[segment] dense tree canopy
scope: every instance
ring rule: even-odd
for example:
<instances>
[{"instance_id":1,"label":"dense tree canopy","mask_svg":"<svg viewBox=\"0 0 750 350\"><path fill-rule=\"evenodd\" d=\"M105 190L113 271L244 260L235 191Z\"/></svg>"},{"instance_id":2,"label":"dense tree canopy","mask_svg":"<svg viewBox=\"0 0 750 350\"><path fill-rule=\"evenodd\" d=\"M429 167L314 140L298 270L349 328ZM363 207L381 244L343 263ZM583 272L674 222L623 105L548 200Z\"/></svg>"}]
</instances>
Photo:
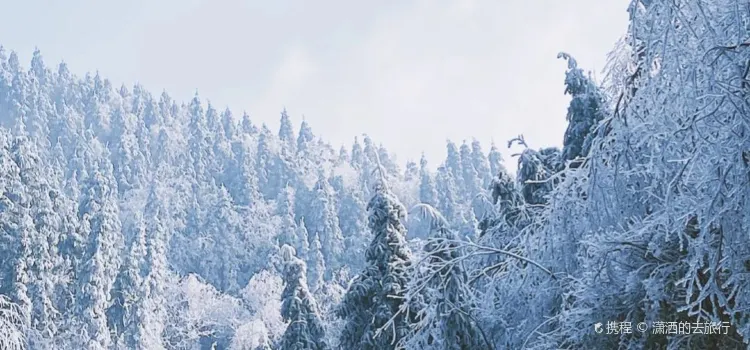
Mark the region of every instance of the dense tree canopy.
<instances>
[{"instance_id":1,"label":"dense tree canopy","mask_svg":"<svg viewBox=\"0 0 750 350\"><path fill-rule=\"evenodd\" d=\"M175 101L165 91L157 97L141 86L118 87L98 73L75 76L64 63L50 69L36 49L27 70L15 53L0 48L0 348L5 349L437 349L705 349L746 348L750 342L750 246L746 245L750 226L750 76L750 16L746 4L728 0L663 1L632 0L627 32L611 51L604 81L594 81L570 54L561 53L568 66L559 76L571 103L555 117L568 120L559 144L531 148L522 135L508 142L517 170L507 167L500 142L484 147L479 141L447 142L445 160L410 159L402 163L370 135L354 136L351 146L332 146L317 136L313 125L303 119L296 129L293 115L283 109L277 133L244 113L220 110L197 94L187 102Z\"/></svg>"}]
</instances>

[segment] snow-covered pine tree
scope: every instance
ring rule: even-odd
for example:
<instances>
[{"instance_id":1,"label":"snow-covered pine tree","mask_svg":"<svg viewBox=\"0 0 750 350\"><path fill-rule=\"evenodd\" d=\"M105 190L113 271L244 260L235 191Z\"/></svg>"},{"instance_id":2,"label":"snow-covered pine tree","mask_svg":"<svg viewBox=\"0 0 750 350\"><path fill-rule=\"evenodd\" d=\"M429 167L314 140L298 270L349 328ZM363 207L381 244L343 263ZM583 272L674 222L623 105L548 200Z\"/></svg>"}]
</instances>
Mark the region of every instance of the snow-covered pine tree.
<instances>
[{"instance_id":1,"label":"snow-covered pine tree","mask_svg":"<svg viewBox=\"0 0 750 350\"><path fill-rule=\"evenodd\" d=\"M428 168L427 161L423 153L420 160L420 165L418 179L418 201L433 206L437 206L438 202L438 195L433 177ZM431 232L430 226L423 221L413 217L409 217L409 221L408 225L409 233L412 238L427 238Z\"/></svg>"},{"instance_id":2,"label":"snow-covered pine tree","mask_svg":"<svg viewBox=\"0 0 750 350\"><path fill-rule=\"evenodd\" d=\"M456 228L460 224L460 220L457 219L460 215L458 186L457 185L454 177L449 168L445 166L439 166L437 172L435 182L435 187L437 195L437 209L443 214L450 224L452 228Z\"/></svg>"},{"instance_id":3,"label":"snow-covered pine tree","mask_svg":"<svg viewBox=\"0 0 750 350\"><path fill-rule=\"evenodd\" d=\"M278 241L281 246L287 244L296 247L299 243L299 239L297 236L297 226L294 217L294 190L291 186L287 185L279 194L276 200L277 209L275 214L281 218L278 235Z\"/></svg>"},{"instance_id":4,"label":"snow-covered pine tree","mask_svg":"<svg viewBox=\"0 0 750 350\"><path fill-rule=\"evenodd\" d=\"M306 278L306 265L302 260L295 256L295 251L290 245L284 245L281 249L281 254L284 261L284 274L283 278L285 286L282 295L281 315L288 326L279 343L279 348L286 350L326 350L330 347L325 341L325 331L316 302L308 289Z\"/></svg>"},{"instance_id":5,"label":"snow-covered pine tree","mask_svg":"<svg viewBox=\"0 0 750 350\"><path fill-rule=\"evenodd\" d=\"M338 156L336 161L336 165L339 166L346 164L348 164L351 162L351 158L348 150L343 144L339 150Z\"/></svg>"},{"instance_id":6,"label":"snow-covered pine tree","mask_svg":"<svg viewBox=\"0 0 750 350\"><path fill-rule=\"evenodd\" d=\"M491 184L492 180L496 173L492 172L488 160L488 158L483 151L481 144L477 139L473 139L471 145L471 161L481 181L481 186L482 190L487 190Z\"/></svg>"},{"instance_id":7,"label":"snow-covered pine tree","mask_svg":"<svg viewBox=\"0 0 750 350\"><path fill-rule=\"evenodd\" d=\"M266 124L263 124L261 128L258 140L257 150L255 154L256 158L255 172L257 175L258 183L258 187L260 191L266 199L274 199L275 197L274 184L277 179L274 178L275 162L276 158L273 149L273 134Z\"/></svg>"},{"instance_id":8,"label":"snow-covered pine tree","mask_svg":"<svg viewBox=\"0 0 750 350\"><path fill-rule=\"evenodd\" d=\"M30 247L34 247L24 263L29 278L28 285L28 291L32 306L30 317L32 330L35 334L29 336L30 346L35 347L49 347L57 332L57 324L60 320L58 311L55 303L56 297L56 289L61 283L63 271L63 264L57 248L61 238L60 218L54 209L50 195L54 195L52 186L48 183L49 175L49 168L45 166L32 140L26 137L19 137L14 140L12 148L12 155L18 167L20 178L23 184L26 194L32 201L27 204L33 223L33 230L29 240Z\"/></svg>"},{"instance_id":9,"label":"snow-covered pine tree","mask_svg":"<svg viewBox=\"0 0 750 350\"><path fill-rule=\"evenodd\" d=\"M410 161L407 162L405 171L403 177L404 181L408 183L412 182L419 179L419 169L417 166L416 162L410 160Z\"/></svg>"},{"instance_id":10,"label":"snow-covered pine tree","mask_svg":"<svg viewBox=\"0 0 750 350\"><path fill-rule=\"evenodd\" d=\"M138 213L130 230L135 231L128 234L133 237L112 289L112 304L107 311L108 325L117 347L122 349L133 348L137 345L137 333L138 323L142 320L138 319L138 311L141 307L141 298L145 297L143 290L144 283L142 271L146 254L146 233L144 219L142 213Z\"/></svg>"},{"instance_id":11,"label":"snow-covered pine tree","mask_svg":"<svg viewBox=\"0 0 750 350\"><path fill-rule=\"evenodd\" d=\"M427 159L423 153L420 160L420 166L419 201L422 203L428 204L434 207L438 205L438 195L435 186L434 180L429 170Z\"/></svg>"},{"instance_id":12,"label":"snow-covered pine tree","mask_svg":"<svg viewBox=\"0 0 750 350\"><path fill-rule=\"evenodd\" d=\"M143 290L147 293L141 300L142 305L137 339L138 343L136 348L151 349L157 350L166 348L161 336L165 328L167 288L169 267L167 260L167 250L170 232L169 211L167 206L168 194L159 182L153 182L144 212L144 217L148 219L146 226L146 255L144 260L145 264L143 268L145 274Z\"/></svg>"},{"instance_id":13,"label":"snow-covered pine tree","mask_svg":"<svg viewBox=\"0 0 750 350\"><path fill-rule=\"evenodd\" d=\"M0 295L8 296L11 302L19 313L21 323L17 325L25 333L31 328L32 306L32 301L29 295L29 285L32 281L30 274L30 265L33 252L32 242L37 234L29 208L31 199L26 192L22 182L19 165L15 162L11 153L12 142L10 134L4 129L0 129Z\"/></svg>"},{"instance_id":14,"label":"snow-covered pine tree","mask_svg":"<svg viewBox=\"0 0 750 350\"><path fill-rule=\"evenodd\" d=\"M32 56L31 65L27 76L29 80L28 104L29 112L26 123L31 137L36 139L36 143L44 149L48 149L50 145L49 137L50 133L49 123L54 119L54 109L50 97L50 92L52 88L52 74L45 65L40 50L36 49Z\"/></svg>"},{"instance_id":15,"label":"snow-covered pine tree","mask_svg":"<svg viewBox=\"0 0 750 350\"><path fill-rule=\"evenodd\" d=\"M566 53L561 53L557 56L568 60L568 69L565 80L566 88L565 93L571 95L571 100L567 114L568 125L563 142L562 158L566 161L572 161L570 166L574 168L580 166L580 160L575 161L579 157L584 158L588 155L591 144L594 129L608 114L606 108L606 102L603 95L599 89L589 77L585 76L582 70L578 68L576 60Z\"/></svg>"},{"instance_id":16,"label":"snow-covered pine tree","mask_svg":"<svg viewBox=\"0 0 750 350\"><path fill-rule=\"evenodd\" d=\"M258 165L256 161L258 158L253 153L247 143L239 142L234 142L232 146L232 152L234 156L227 167L226 176L228 183L226 187L230 192L233 202L240 206L248 207L256 204L261 198L259 190L259 185L260 177L257 172Z\"/></svg>"},{"instance_id":17,"label":"snow-covered pine tree","mask_svg":"<svg viewBox=\"0 0 750 350\"><path fill-rule=\"evenodd\" d=\"M206 234L205 240L209 248L206 252L210 255L203 262L202 277L209 281L221 291L232 293L238 291L242 284L239 280L240 265L243 261L242 257L245 255L242 237L244 233L241 229L241 220L231 201L231 197L223 186L218 189L218 195L203 230Z\"/></svg>"},{"instance_id":18,"label":"snow-covered pine tree","mask_svg":"<svg viewBox=\"0 0 750 350\"><path fill-rule=\"evenodd\" d=\"M133 229L136 231L124 264L117 279L112 293L114 301L107 314L117 349L165 349L162 339L162 333L165 328L166 310L166 297L165 292L168 268L166 260L166 250L168 229L166 225L168 218L164 203L168 199L155 182L150 188L146 206L142 213L138 212Z\"/></svg>"},{"instance_id":19,"label":"snow-covered pine tree","mask_svg":"<svg viewBox=\"0 0 750 350\"><path fill-rule=\"evenodd\" d=\"M195 180L204 183L208 181L209 174L208 173L210 160L208 154L209 146L206 140L208 131L205 120L205 113L197 92L187 107L188 129L189 133L188 137L187 154L191 166L189 168Z\"/></svg>"},{"instance_id":20,"label":"snow-covered pine tree","mask_svg":"<svg viewBox=\"0 0 750 350\"><path fill-rule=\"evenodd\" d=\"M350 161L350 165L356 170L362 170L365 162L364 157L364 152L362 146L359 141L359 138L355 136L352 146Z\"/></svg>"},{"instance_id":21,"label":"snow-covered pine tree","mask_svg":"<svg viewBox=\"0 0 750 350\"><path fill-rule=\"evenodd\" d=\"M285 108L281 113L280 126L278 135L282 145L282 147L287 147L290 154L294 154L296 151L296 141L292 123Z\"/></svg>"},{"instance_id":22,"label":"snow-covered pine tree","mask_svg":"<svg viewBox=\"0 0 750 350\"><path fill-rule=\"evenodd\" d=\"M299 222L296 226L297 228L295 232L297 240L293 246L298 255L302 258L308 257L310 250L310 242L309 233L307 229L305 221L303 216Z\"/></svg>"},{"instance_id":23,"label":"snow-covered pine tree","mask_svg":"<svg viewBox=\"0 0 750 350\"><path fill-rule=\"evenodd\" d=\"M492 141L490 150L488 154L488 159L491 175L493 178L499 174L502 169L504 169L503 158L497 147Z\"/></svg>"},{"instance_id":24,"label":"snow-covered pine tree","mask_svg":"<svg viewBox=\"0 0 750 350\"><path fill-rule=\"evenodd\" d=\"M81 251L85 241L78 221L76 203L65 194L64 189L59 190L54 190L50 192L50 197L52 204L52 209L57 215L60 221L58 227L60 238L57 246L63 265L58 276L60 284L57 285L55 302L57 310L59 311L63 319L72 319L75 311L75 305L74 292L77 288L75 283L75 275L80 265ZM69 323L63 322L58 326L58 330Z\"/></svg>"},{"instance_id":25,"label":"snow-covered pine tree","mask_svg":"<svg viewBox=\"0 0 750 350\"><path fill-rule=\"evenodd\" d=\"M141 152L141 148L135 133L137 125L137 122L132 114L127 111L124 105L128 101L122 101L115 106L114 112L112 118L112 135L114 152L112 154L112 160L114 171L114 176L117 181L119 193L123 194L131 189L140 187L140 182L145 178L146 164L146 158Z\"/></svg>"},{"instance_id":26,"label":"snow-covered pine tree","mask_svg":"<svg viewBox=\"0 0 750 350\"><path fill-rule=\"evenodd\" d=\"M110 293L120 266L119 252L123 244L123 239L116 195L116 186L112 173L112 164L103 156L94 166L86 183L78 210L82 228L87 238L81 269L78 276L78 292L76 299L78 314L82 319L84 336L88 340L85 347L91 349L108 349L110 345L110 336L106 318L106 311L111 305Z\"/></svg>"},{"instance_id":27,"label":"snow-covered pine tree","mask_svg":"<svg viewBox=\"0 0 750 350\"><path fill-rule=\"evenodd\" d=\"M102 78L98 72L92 77L88 73L84 81L83 90L85 94L84 101L84 127L92 131L97 137L105 135L110 125L110 107L109 109L110 96L114 95L110 82Z\"/></svg>"},{"instance_id":28,"label":"snow-covered pine tree","mask_svg":"<svg viewBox=\"0 0 750 350\"><path fill-rule=\"evenodd\" d=\"M307 258L307 261L310 267L308 271L308 279L310 282L309 286L312 292L316 292L320 287L324 285L325 281L324 277L327 270L327 266L319 236L318 232L315 230L310 238L310 246Z\"/></svg>"},{"instance_id":29,"label":"snow-covered pine tree","mask_svg":"<svg viewBox=\"0 0 750 350\"><path fill-rule=\"evenodd\" d=\"M347 349L377 350L386 349L395 349L400 340L409 332L410 317L399 312L404 304L403 297L411 270L411 253L406 244L406 230L402 223L406 216L406 210L388 188L382 170L373 190L374 194L367 207L369 214L369 226L373 239L366 253L366 267L351 283L341 303L336 311L337 315L345 321L340 338L340 347ZM380 329L389 323L388 329Z\"/></svg>"},{"instance_id":30,"label":"snow-covered pine tree","mask_svg":"<svg viewBox=\"0 0 750 350\"><path fill-rule=\"evenodd\" d=\"M11 83L8 93L8 97L9 108L6 110L10 117L9 124L10 129L15 131L16 136L20 136L20 134L24 134L41 139L44 135L29 134L29 122L33 126L34 122L30 120L33 106L30 100L31 88L31 83L27 74L20 65L17 54L12 52L8 61L9 71L11 75Z\"/></svg>"},{"instance_id":31,"label":"snow-covered pine tree","mask_svg":"<svg viewBox=\"0 0 750 350\"><path fill-rule=\"evenodd\" d=\"M447 156L444 165L448 172L452 175L455 182L456 182L456 186L460 186L463 183L459 183L459 179L463 179L463 171L461 167L461 157L458 149L455 143L449 140L448 139L446 144L447 152ZM461 186L456 188L461 189Z\"/></svg>"},{"instance_id":32,"label":"snow-covered pine tree","mask_svg":"<svg viewBox=\"0 0 750 350\"><path fill-rule=\"evenodd\" d=\"M460 157L462 174L461 178L463 185L459 187L464 188L464 197L469 200L473 199L478 194L483 191L482 180L474 166L473 155L471 149L467 143L464 141L460 147Z\"/></svg>"},{"instance_id":33,"label":"snow-covered pine tree","mask_svg":"<svg viewBox=\"0 0 750 350\"><path fill-rule=\"evenodd\" d=\"M323 254L328 268L325 275L327 281L332 276L332 272L342 266L341 257L344 250L344 241L341 230L339 226L339 220L337 213L334 192L322 171L319 171L318 180L313 191L309 210L309 214L306 218L307 229L311 234L319 236Z\"/></svg>"},{"instance_id":34,"label":"snow-covered pine tree","mask_svg":"<svg viewBox=\"0 0 750 350\"><path fill-rule=\"evenodd\" d=\"M314 139L315 138L311 128L306 120L303 120L301 124L299 133L297 139L297 151L301 157L310 157L310 148L312 147Z\"/></svg>"},{"instance_id":35,"label":"snow-covered pine tree","mask_svg":"<svg viewBox=\"0 0 750 350\"><path fill-rule=\"evenodd\" d=\"M230 109L227 107L221 115L221 121L222 125L221 132L221 138L228 140L235 140L238 134L237 132L238 126L234 116Z\"/></svg>"},{"instance_id":36,"label":"snow-covered pine tree","mask_svg":"<svg viewBox=\"0 0 750 350\"><path fill-rule=\"evenodd\" d=\"M458 246L456 234L448 227L448 222L436 209L426 204L419 204L411 211L417 211L420 220L424 221L434 232L424 247L428 258L421 260L425 266L417 266L417 273L409 282L406 300L420 300L422 309L418 321L413 325L411 334L402 340L406 349L437 349L454 350L493 349L473 315L476 305L472 297L473 291L469 281L469 277L464 268L462 249Z\"/></svg>"},{"instance_id":37,"label":"snow-covered pine tree","mask_svg":"<svg viewBox=\"0 0 750 350\"><path fill-rule=\"evenodd\" d=\"M252 136L257 134L259 131L252 121L249 115L245 112L242 117L241 120L240 125L240 129L244 135L248 136Z\"/></svg>"},{"instance_id":38,"label":"snow-covered pine tree","mask_svg":"<svg viewBox=\"0 0 750 350\"><path fill-rule=\"evenodd\" d=\"M344 241L345 250L342 256L342 260L346 262L345 266L352 270L358 270L363 266L363 262L361 258L364 254L368 243L368 238L366 234L367 217L366 204L361 190L359 184L350 185L345 187L343 183L337 193L339 200L338 213L339 223Z\"/></svg>"},{"instance_id":39,"label":"snow-covered pine tree","mask_svg":"<svg viewBox=\"0 0 750 350\"><path fill-rule=\"evenodd\" d=\"M400 168L394 160L392 156L381 143L377 148L376 153L377 151L377 157L380 163L387 172L389 176L401 177L402 175Z\"/></svg>"}]
</instances>

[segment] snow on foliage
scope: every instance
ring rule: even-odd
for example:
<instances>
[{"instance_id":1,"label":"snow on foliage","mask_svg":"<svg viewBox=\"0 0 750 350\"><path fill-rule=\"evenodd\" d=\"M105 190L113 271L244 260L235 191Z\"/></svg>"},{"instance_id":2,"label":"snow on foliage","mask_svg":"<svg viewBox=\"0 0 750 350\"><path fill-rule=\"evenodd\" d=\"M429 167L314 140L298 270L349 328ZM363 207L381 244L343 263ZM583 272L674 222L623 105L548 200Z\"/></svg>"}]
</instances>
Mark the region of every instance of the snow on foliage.
<instances>
[{"instance_id":1,"label":"snow on foliage","mask_svg":"<svg viewBox=\"0 0 750 350\"><path fill-rule=\"evenodd\" d=\"M165 91L156 97L141 86L117 87L100 74L73 75L65 64L47 68L39 50L34 51L29 69L22 67L17 54L0 48L0 349L289 349L300 348L387 349L520 349L589 348L705 349L746 347L750 339L749 260L747 234L750 230L750 150L748 116L750 15L744 5L732 0L711 0L672 2L632 0L628 30L610 54L601 86L569 54L560 54L569 64L561 78L571 102L558 116L568 120L562 147L529 148L521 135L508 143L521 145L516 175L509 172L494 141L486 154L479 141L446 142L446 159L414 162L398 163L395 156L368 135L355 136L353 144L334 148L315 134L314 126L283 111L278 133L243 113L222 112L198 95L188 101L173 101ZM726 334L595 334L593 325L607 322L673 322L728 325ZM416 209L407 219L405 205Z\"/></svg>"},{"instance_id":2,"label":"snow on foliage","mask_svg":"<svg viewBox=\"0 0 750 350\"><path fill-rule=\"evenodd\" d=\"M252 277L245 288L242 291L242 299L245 303L248 310L251 312L253 321L251 323L258 321L262 322L265 336L271 340L280 338L284 331L285 327L280 313L281 305L281 297L283 289L283 279L277 274L268 270L263 270Z\"/></svg>"},{"instance_id":3,"label":"snow on foliage","mask_svg":"<svg viewBox=\"0 0 750 350\"><path fill-rule=\"evenodd\" d=\"M26 341L23 326L23 321L21 312L16 304L11 301L5 295L0 295L0 348L10 350L25 350Z\"/></svg>"}]
</instances>

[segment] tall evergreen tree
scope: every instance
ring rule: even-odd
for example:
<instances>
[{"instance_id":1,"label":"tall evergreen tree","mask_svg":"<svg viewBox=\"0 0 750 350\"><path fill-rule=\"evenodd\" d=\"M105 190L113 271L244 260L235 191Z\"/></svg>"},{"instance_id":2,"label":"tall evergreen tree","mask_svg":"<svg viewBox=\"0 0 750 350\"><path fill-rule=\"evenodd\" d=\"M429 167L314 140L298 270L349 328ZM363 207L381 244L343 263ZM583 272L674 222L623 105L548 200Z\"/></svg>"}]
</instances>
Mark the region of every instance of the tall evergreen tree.
<instances>
[{"instance_id":1,"label":"tall evergreen tree","mask_svg":"<svg viewBox=\"0 0 750 350\"><path fill-rule=\"evenodd\" d=\"M229 108L226 108L221 116L222 127L221 131L222 133L222 137L227 140L234 140L237 135L237 123L234 116Z\"/></svg>"},{"instance_id":2,"label":"tall evergreen tree","mask_svg":"<svg viewBox=\"0 0 750 350\"><path fill-rule=\"evenodd\" d=\"M135 338L136 334L131 330L141 321L137 317L137 311L140 307L141 298L145 297L143 290L144 283L142 271L146 256L146 230L143 215L139 212L132 229L133 238L127 251L123 263L114 283L112 291L112 305L107 311L108 325L118 346L122 348L134 347L137 342ZM128 335L124 333L130 331Z\"/></svg>"},{"instance_id":3,"label":"tall evergreen tree","mask_svg":"<svg viewBox=\"0 0 750 350\"><path fill-rule=\"evenodd\" d=\"M366 204L363 198L363 194L358 185L353 185L348 188L344 188L342 184L342 188L338 190L338 195L340 202L338 208L339 223L344 241L345 250L342 256L346 266L351 269L357 270L362 267L362 261L361 257L364 256L368 240L366 234L367 217Z\"/></svg>"},{"instance_id":4,"label":"tall evergreen tree","mask_svg":"<svg viewBox=\"0 0 750 350\"><path fill-rule=\"evenodd\" d=\"M446 145L447 151L447 155L446 160L444 164L445 167L453 177L454 181L458 181L458 180L463 178L463 171L461 165L461 157L458 149L454 142L448 140Z\"/></svg>"},{"instance_id":5,"label":"tall evergreen tree","mask_svg":"<svg viewBox=\"0 0 750 350\"><path fill-rule=\"evenodd\" d=\"M319 288L323 286L325 282L324 277L327 270L326 267L326 261L322 251L323 251L319 235L315 230L311 237L309 250L307 258L307 261L310 267L308 271L308 279L310 282L310 287L313 292L316 292Z\"/></svg>"},{"instance_id":6,"label":"tall evergreen tree","mask_svg":"<svg viewBox=\"0 0 750 350\"><path fill-rule=\"evenodd\" d=\"M30 135L37 139L38 144L46 149L50 146L50 126L49 128L50 121L54 119L54 108L52 104L50 93L52 88L52 74L45 66L40 50L36 49L33 54L31 62L31 66L28 74L29 84L30 84L28 97L29 113L26 123L29 128Z\"/></svg>"},{"instance_id":7,"label":"tall evergreen tree","mask_svg":"<svg viewBox=\"0 0 750 350\"><path fill-rule=\"evenodd\" d=\"M12 149L14 160L18 166L20 179L29 198L34 199L28 204L33 221L33 230L29 240L31 251L24 264L29 277L28 288L29 297L32 303L31 324L35 336L29 338L32 347L48 347L50 342L57 333L57 324L60 319L55 301L56 288L61 283L63 271L63 264L58 251L58 247L61 237L60 217L54 209L51 197L57 195L49 182L49 170L39 157L38 151L30 139L22 137L15 140Z\"/></svg>"},{"instance_id":8,"label":"tall evergreen tree","mask_svg":"<svg viewBox=\"0 0 750 350\"><path fill-rule=\"evenodd\" d=\"M209 258L201 261L203 268L202 276L223 292L237 292L240 287L239 276L241 272L241 264L243 253L241 221L237 212L231 202L231 198L225 187L219 187L218 192L203 230L208 254Z\"/></svg>"},{"instance_id":9,"label":"tall evergreen tree","mask_svg":"<svg viewBox=\"0 0 750 350\"><path fill-rule=\"evenodd\" d=\"M243 113L243 115L240 124L240 128L242 132L246 135L251 136L257 134L259 130L258 129L253 123L250 117L247 113Z\"/></svg>"},{"instance_id":10,"label":"tall evergreen tree","mask_svg":"<svg viewBox=\"0 0 750 350\"><path fill-rule=\"evenodd\" d=\"M325 350L330 348L325 341L325 332L317 304L308 288L306 280L306 264L296 256L293 248L286 244L281 251L284 262L284 288L282 295L281 316L288 325L279 343L281 349L298 350Z\"/></svg>"},{"instance_id":11,"label":"tall evergreen tree","mask_svg":"<svg viewBox=\"0 0 750 350\"><path fill-rule=\"evenodd\" d=\"M162 334L165 328L166 314L166 285L168 281L168 274L167 251L169 236L169 211L165 202L167 194L158 182L151 184L150 192L144 212L146 218L150 218L146 225L146 253L143 271L145 275L143 289L146 295L140 300L142 304L136 336L137 344L136 348L153 349L157 350L165 348L162 339Z\"/></svg>"},{"instance_id":12,"label":"tall evergreen tree","mask_svg":"<svg viewBox=\"0 0 750 350\"><path fill-rule=\"evenodd\" d=\"M459 186L464 189L465 195L470 200L482 191L482 181L477 171L474 166L473 155L469 146L465 141L460 147L460 155L462 175L461 179L463 180L463 186Z\"/></svg>"},{"instance_id":13,"label":"tall evergreen tree","mask_svg":"<svg viewBox=\"0 0 750 350\"><path fill-rule=\"evenodd\" d=\"M429 170L427 160L423 154L420 160L420 174L419 197L420 202L433 206L437 206L438 202L438 193L437 193L432 175Z\"/></svg>"},{"instance_id":14,"label":"tall evergreen tree","mask_svg":"<svg viewBox=\"0 0 750 350\"><path fill-rule=\"evenodd\" d=\"M29 263L33 253L32 246L36 233L29 208L31 200L28 196L23 185L18 164L14 161L10 151L12 144L10 135L6 133L4 129L0 129L0 290L0 294L8 296L10 300L18 310L21 317L19 327L26 332L31 327L32 301L29 295L29 284L31 280Z\"/></svg>"},{"instance_id":15,"label":"tall evergreen tree","mask_svg":"<svg viewBox=\"0 0 750 350\"><path fill-rule=\"evenodd\" d=\"M296 141L292 123L287 113L286 108L281 113L280 126L278 135L283 147L287 147L292 155L296 150Z\"/></svg>"},{"instance_id":16,"label":"tall evergreen tree","mask_svg":"<svg viewBox=\"0 0 750 350\"><path fill-rule=\"evenodd\" d=\"M297 139L297 152L305 156L309 156L310 149L313 144L314 136L312 130L307 121L303 120L301 124L299 133Z\"/></svg>"},{"instance_id":17,"label":"tall evergreen tree","mask_svg":"<svg viewBox=\"0 0 750 350\"><path fill-rule=\"evenodd\" d=\"M192 166L190 168L196 181L203 182L207 182L210 159L207 153L209 149L207 138L208 131L205 120L205 113L202 105L197 93L188 106L187 114L188 118L188 128L189 132L188 145L188 157Z\"/></svg>"},{"instance_id":18,"label":"tall evergreen tree","mask_svg":"<svg viewBox=\"0 0 750 350\"><path fill-rule=\"evenodd\" d=\"M105 314L110 305L110 293L120 266L119 251L123 243L119 213L116 196L116 189L112 173L111 163L104 158L99 160L86 183L79 209L79 215L83 230L88 237L83 258L83 264L78 280L79 289L76 302L84 326L83 330L88 340L86 347L90 349L108 349L110 345L110 336Z\"/></svg>"},{"instance_id":19,"label":"tall evergreen tree","mask_svg":"<svg viewBox=\"0 0 750 350\"><path fill-rule=\"evenodd\" d=\"M287 186L280 193L276 201L277 208L276 213L279 217L281 221L280 223L278 237L279 244L283 246L286 244L297 247L299 243L299 239L297 236L297 231L298 229L294 217L294 191L292 187Z\"/></svg>"},{"instance_id":20,"label":"tall evergreen tree","mask_svg":"<svg viewBox=\"0 0 750 350\"><path fill-rule=\"evenodd\" d=\"M263 124L258 140L258 146L256 154L256 172L258 175L258 186L265 199L270 200L275 199L278 194L287 183L282 162L283 159L279 157L279 151L274 136L265 124Z\"/></svg>"},{"instance_id":21,"label":"tall evergreen tree","mask_svg":"<svg viewBox=\"0 0 750 350\"><path fill-rule=\"evenodd\" d=\"M484 153L481 146L480 142L478 140L474 139L471 144L471 162L479 177L481 181L482 185L482 189L486 190L490 186L492 179L496 174L491 171L490 165L488 161L488 157Z\"/></svg>"},{"instance_id":22,"label":"tall evergreen tree","mask_svg":"<svg viewBox=\"0 0 750 350\"><path fill-rule=\"evenodd\" d=\"M300 218L299 223L295 226L297 226L296 235L297 240L294 245L296 253L298 251L299 256L305 258L309 257L311 247L310 242L309 233L307 229L304 217Z\"/></svg>"},{"instance_id":23,"label":"tall evergreen tree","mask_svg":"<svg viewBox=\"0 0 750 350\"><path fill-rule=\"evenodd\" d=\"M448 228L448 223L437 210L428 205L420 204L416 208L419 212L420 219L426 221L435 232L424 247L427 257L425 261L426 266L410 281L407 296L407 300L420 299L424 301L421 319L413 325L413 333L403 340L407 349L445 349L456 350L487 349L491 347L472 314L475 307L468 275L464 269L464 264L460 262L464 257L463 251L458 247L456 234Z\"/></svg>"},{"instance_id":24,"label":"tall evergreen tree","mask_svg":"<svg viewBox=\"0 0 750 350\"><path fill-rule=\"evenodd\" d=\"M502 163L503 162L501 153L499 151L494 142L492 142L490 150L488 156L490 171L493 177L497 176L504 167Z\"/></svg>"},{"instance_id":25,"label":"tall evergreen tree","mask_svg":"<svg viewBox=\"0 0 750 350\"><path fill-rule=\"evenodd\" d=\"M571 100L567 114L568 126L564 136L562 155L563 159L569 161L588 156L594 129L598 123L604 119L607 114L605 100L599 89L590 78L584 75L582 70L578 68L576 60L566 53L561 53L557 56L568 60L568 69L565 80L566 87L565 93L571 95ZM580 166L580 161L572 162L571 167L576 167Z\"/></svg>"},{"instance_id":26,"label":"tall evergreen tree","mask_svg":"<svg viewBox=\"0 0 750 350\"><path fill-rule=\"evenodd\" d=\"M446 166L439 166L436 176L435 185L437 195L438 209L446 218L454 229L459 222L457 219L460 214L458 188L454 176Z\"/></svg>"},{"instance_id":27,"label":"tall evergreen tree","mask_svg":"<svg viewBox=\"0 0 750 350\"><path fill-rule=\"evenodd\" d=\"M406 230L402 223L406 215L406 209L389 190L381 174L381 179L374 188L374 195L368 204L369 218L369 226L373 239L366 253L367 267L353 280L336 312L345 322L340 338L340 347L348 349L356 348L365 350L384 349L396 349L396 344L408 333L410 320L403 314L399 313L404 303L403 297L411 269L411 253L405 241ZM380 333L378 331L387 324L391 324Z\"/></svg>"},{"instance_id":28,"label":"tall evergreen tree","mask_svg":"<svg viewBox=\"0 0 750 350\"><path fill-rule=\"evenodd\" d=\"M406 167L406 169L404 175L404 181L409 182L411 182L415 180L418 180L419 176L419 169L414 161L408 161Z\"/></svg>"},{"instance_id":29,"label":"tall evergreen tree","mask_svg":"<svg viewBox=\"0 0 750 350\"><path fill-rule=\"evenodd\" d=\"M85 99L84 126L93 132L95 136L105 135L108 128L110 120L109 103L109 99L112 94L110 82L102 79L98 72L92 77L87 75L84 86L85 92Z\"/></svg>"},{"instance_id":30,"label":"tall evergreen tree","mask_svg":"<svg viewBox=\"0 0 750 350\"><path fill-rule=\"evenodd\" d=\"M359 141L358 137L355 137L351 152L351 166L355 169L361 171L365 162L364 157L362 146Z\"/></svg>"},{"instance_id":31,"label":"tall evergreen tree","mask_svg":"<svg viewBox=\"0 0 750 350\"><path fill-rule=\"evenodd\" d=\"M334 193L327 179L321 171L313 192L313 196L309 211L310 215L306 219L307 229L314 235L319 235L322 248L323 255L328 266L326 273L326 279L330 279L332 271L338 269L342 263L340 259L344 249L344 239L339 224L339 220L337 213Z\"/></svg>"}]
</instances>

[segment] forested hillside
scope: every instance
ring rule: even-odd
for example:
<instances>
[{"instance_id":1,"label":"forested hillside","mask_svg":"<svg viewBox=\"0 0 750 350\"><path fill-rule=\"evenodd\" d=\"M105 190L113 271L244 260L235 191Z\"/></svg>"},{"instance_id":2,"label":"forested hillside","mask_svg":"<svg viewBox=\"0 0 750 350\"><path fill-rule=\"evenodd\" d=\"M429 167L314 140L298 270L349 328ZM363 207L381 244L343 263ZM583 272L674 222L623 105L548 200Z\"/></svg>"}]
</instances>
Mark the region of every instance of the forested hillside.
<instances>
[{"instance_id":1,"label":"forested hillside","mask_svg":"<svg viewBox=\"0 0 750 350\"><path fill-rule=\"evenodd\" d=\"M317 137L311 125L282 111L277 131L242 112L218 109L202 96L183 103L139 85L119 87L98 74L73 75L64 64L48 66L37 49L28 68L21 64L16 53L0 49L0 349L283 349L703 349L746 348L750 338L750 96L750 4L727 0L658 1L632 1L629 28L610 54L604 82L594 81L568 53L558 55L569 66L560 73L561 91L570 96L570 106L557 117L569 120L562 147L530 148L522 136L502 144L481 145L477 140L446 143L447 158L399 164L393 154L367 135L353 136L353 144L338 148ZM503 161L499 147L522 151ZM505 168L509 161L519 164L515 175ZM693 331L676 330L679 323ZM644 321L647 331L635 329Z\"/></svg>"}]
</instances>

